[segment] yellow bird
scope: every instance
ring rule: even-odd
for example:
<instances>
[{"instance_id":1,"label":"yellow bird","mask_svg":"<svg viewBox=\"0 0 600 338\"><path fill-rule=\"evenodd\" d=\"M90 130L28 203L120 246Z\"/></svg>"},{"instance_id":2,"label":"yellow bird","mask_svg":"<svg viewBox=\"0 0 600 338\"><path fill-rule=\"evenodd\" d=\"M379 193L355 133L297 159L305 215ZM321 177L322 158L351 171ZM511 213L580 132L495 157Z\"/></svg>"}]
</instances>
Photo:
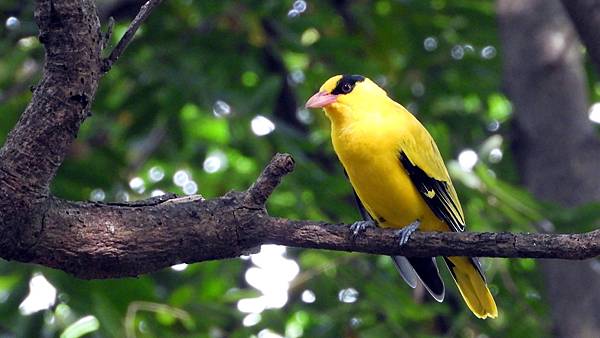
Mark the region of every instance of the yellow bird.
<instances>
[{"instance_id":1,"label":"yellow bird","mask_svg":"<svg viewBox=\"0 0 600 338\"><path fill-rule=\"evenodd\" d=\"M327 80L316 94L307 101L306 108L323 108L331 123L331 136L334 149L354 189L358 206L364 220L353 224L352 229L356 235L369 226L378 226L386 228L398 228L400 245L404 244L415 230L434 231L464 231L465 223L462 209L446 168L435 142L423 125L401 105L390 99L385 91L369 79L359 75L337 75ZM478 318L497 317L497 306L486 284L484 275L477 258L461 257L443 257L468 307ZM444 297L445 289L434 258L407 258L398 256L393 258L402 277L412 288L416 287L417 277L436 300L441 302Z\"/></svg>"}]
</instances>

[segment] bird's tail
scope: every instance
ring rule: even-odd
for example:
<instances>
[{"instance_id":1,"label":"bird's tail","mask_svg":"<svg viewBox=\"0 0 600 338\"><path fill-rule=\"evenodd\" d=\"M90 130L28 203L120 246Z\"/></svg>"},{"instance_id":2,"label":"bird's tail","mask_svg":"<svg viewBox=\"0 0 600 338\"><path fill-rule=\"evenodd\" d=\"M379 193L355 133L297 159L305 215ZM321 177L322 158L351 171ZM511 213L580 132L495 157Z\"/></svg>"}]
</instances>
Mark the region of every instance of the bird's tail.
<instances>
[{"instance_id":1,"label":"bird's tail","mask_svg":"<svg viewBox=\"0 0 600 338\"><path fill-rule=\"evenodd\" d=\"M462 257L444 257L445 261L456 283L463 298L471 311L479 318L496 318L498 314L497 308L493 297L488 288L483 274L476 258Z\"/></svg>"},{"instance_id":2,"label":"bird's tail","mask_svg":"<svg viewBox=\"0 0 600 338\"><path fill-rule=\"evenodd\" d=\"M441 302L443 301L445 293L445 287L443 281L440 276L435 257L413 257L409 258L401 256L392 256L392 258L397 267L400 274L404 280L411 288L415 288L417 285L417 280L420 280L425 288L433 297L436 301Z\"/></svg>"}]
</instances>

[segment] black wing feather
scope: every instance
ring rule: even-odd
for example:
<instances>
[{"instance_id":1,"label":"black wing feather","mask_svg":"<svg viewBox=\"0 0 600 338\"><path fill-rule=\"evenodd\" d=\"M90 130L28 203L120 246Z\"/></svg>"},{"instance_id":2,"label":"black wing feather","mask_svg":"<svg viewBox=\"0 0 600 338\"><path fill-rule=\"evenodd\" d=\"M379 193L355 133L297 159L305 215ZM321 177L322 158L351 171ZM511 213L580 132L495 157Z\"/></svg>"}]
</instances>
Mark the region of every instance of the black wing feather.
<instances>
[{"instance_id":1,"label":"black wing feather","mask_svg":"<svg viewBox=\"0 0 600 338\"><path fill-rule=\"evenodd\" d=\"M452 198L449 192L448 183L434 179L417 166L409 159L405 153L401 151L399 157L400 162L408 174L411 180L427 204L437 217L444 221L456 232L461 232L465 230L464 221L452 210L459 210ZM432 190L434 195L430 197Z\"/></svg>"}]
</instances>

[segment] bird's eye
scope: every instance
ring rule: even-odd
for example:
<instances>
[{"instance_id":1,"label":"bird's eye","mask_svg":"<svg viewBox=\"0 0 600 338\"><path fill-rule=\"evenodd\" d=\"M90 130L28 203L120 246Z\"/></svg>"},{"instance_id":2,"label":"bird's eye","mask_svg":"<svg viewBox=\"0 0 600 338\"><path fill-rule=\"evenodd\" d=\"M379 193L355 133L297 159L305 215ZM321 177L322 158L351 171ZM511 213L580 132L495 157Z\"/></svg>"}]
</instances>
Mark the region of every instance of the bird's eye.
<instances>
[{"instance_id":1,"label":"bird's eye","mask_svg":"<svg viewBox=\"0 0 600 338\"><path fill-rule=\"evenodd\" d=\"M344 83L341 88L342 92L345 94L347 94L351 92L353 88L353 86L352 85L348 83Z\"/></svg>"}]
</instances>

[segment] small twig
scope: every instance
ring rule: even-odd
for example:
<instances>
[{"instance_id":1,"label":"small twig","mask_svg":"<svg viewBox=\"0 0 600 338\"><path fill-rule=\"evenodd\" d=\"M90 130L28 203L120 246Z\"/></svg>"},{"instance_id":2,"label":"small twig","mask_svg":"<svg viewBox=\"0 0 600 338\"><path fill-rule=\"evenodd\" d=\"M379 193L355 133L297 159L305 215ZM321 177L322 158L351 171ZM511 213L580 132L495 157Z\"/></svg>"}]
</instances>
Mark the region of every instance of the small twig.
<instances>
[{"instance_id":1,"label":"small twig","mask_svg":"<svg viewBox=\"0 0 600 338\"><path fill-rule=\"evenodd\" d=\"M288 154L277 153L265 168L256 181L247 191L246 197L243 203L250 206L254 206L263 207L268 198L281 181L282 177L294 170L295 163L292 157Z\"/></svg>"},{"instance_id":2,"label":"small twig","mask_svg":"<svg viewBox=\"0 0 600 338\"><path fill-rule=\"evenodd\" d=\"M102 72L103 74L109 71L113 65L123 53L124 51L132 40L135 34L141 25L149 16L154 8L160 4L163 0L149 0L141 7L139 12L133 20L125 33L111 53L108 57L103 60Z\"/></svg>"}]
</instances>

